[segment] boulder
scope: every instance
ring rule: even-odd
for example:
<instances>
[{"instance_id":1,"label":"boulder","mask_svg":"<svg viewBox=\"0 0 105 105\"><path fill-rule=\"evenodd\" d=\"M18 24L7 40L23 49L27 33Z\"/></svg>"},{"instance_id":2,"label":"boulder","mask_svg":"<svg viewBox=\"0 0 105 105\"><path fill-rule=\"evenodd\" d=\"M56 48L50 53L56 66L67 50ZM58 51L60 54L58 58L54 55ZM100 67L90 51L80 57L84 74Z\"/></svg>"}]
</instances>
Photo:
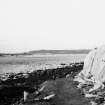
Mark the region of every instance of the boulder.
<instances>
[{"instance_id":1,"label":"boulder","mask_svg":"<svg viewBox=\"0 0 105 105\"><path fill-rule=\"evenodd\" d=\"M89 52L89 53L86 57L84 61L84 66L82 71L76 76L74 80L80 82L79 87L82 87L82 85L87 84L93 84L93 87L88 91L91 92L100 88L104 88L105 76L105 45L104 45L100 47L96 49L96 48Z\"/></svg>"}]
</instances>

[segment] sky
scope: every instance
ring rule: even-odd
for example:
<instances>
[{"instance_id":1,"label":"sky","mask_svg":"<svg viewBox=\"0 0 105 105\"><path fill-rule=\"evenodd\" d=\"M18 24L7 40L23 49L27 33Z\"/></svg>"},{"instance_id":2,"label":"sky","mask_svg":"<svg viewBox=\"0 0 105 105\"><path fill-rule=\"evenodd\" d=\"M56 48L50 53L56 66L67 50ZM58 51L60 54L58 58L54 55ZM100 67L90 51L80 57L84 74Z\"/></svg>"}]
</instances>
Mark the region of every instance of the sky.
<instances>
[{"instance_id":1,"label":"sky","mask_svg":"<svg viewBox=\"0 0 105 105\"><path fill-rule=\"evenodd\" d=\"M0 0L0 52L9 53L24 52L32 50L49 49L54 49L58 50L63 49L91 49L99 46L105 44L105 14L105 0Z\"/></svg>"}]
</instances>

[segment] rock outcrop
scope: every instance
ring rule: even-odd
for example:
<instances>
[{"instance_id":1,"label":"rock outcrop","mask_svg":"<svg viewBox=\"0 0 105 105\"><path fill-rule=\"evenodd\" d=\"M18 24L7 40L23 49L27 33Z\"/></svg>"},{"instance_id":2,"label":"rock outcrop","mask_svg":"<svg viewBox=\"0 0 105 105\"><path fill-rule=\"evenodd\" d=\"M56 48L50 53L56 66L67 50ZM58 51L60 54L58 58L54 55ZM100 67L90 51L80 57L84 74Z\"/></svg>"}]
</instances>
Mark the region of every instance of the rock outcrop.
<instances>
[{"instance_id":1,"label":"rock outcrop","mask_svg":"<svg viewBox=\"0 0 105 105\"><path fill-rule=\"evenodd\" d=\"M105 98L104 100L105 94L104 95L105 91L105 83L104 85L105 81L105 45L102 46L98 48L96 48L89 52L89 53L86 57L84 62L84 66L82 71L74 78L74 81L78 81L79 83L78 88L82 88L84 92L86 97L93 98L93 96L96 100L96 97L99 101L101 97L101 100L102 98L105 103ZM102 105L100 104L98 103L98 105Z\"/></svg>"}]
</instances>

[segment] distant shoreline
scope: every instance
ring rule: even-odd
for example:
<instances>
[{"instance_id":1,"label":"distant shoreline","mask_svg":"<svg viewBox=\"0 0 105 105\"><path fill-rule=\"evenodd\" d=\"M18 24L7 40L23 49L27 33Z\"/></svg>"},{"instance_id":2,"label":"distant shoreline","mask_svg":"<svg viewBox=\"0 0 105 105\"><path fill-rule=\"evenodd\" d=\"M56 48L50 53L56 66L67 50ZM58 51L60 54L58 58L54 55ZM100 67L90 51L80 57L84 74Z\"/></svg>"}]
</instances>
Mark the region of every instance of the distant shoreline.
<instances>
[{"instance_id":1,"label":"distant shoreline","mask_svg":"<svg viewBox=\"0 0 105 105\"><path fill-rule=\"evenodd\" d=\"M78 50L36 50L27 52L17 53L0 53L1 58L3 55L3 57L6 56L15 56L24 55L22 56L27 55L37 55L38 54L43 55L56 54L88 54L90 50L91 49L82 49Z\"/></svg>"}]
</instances>

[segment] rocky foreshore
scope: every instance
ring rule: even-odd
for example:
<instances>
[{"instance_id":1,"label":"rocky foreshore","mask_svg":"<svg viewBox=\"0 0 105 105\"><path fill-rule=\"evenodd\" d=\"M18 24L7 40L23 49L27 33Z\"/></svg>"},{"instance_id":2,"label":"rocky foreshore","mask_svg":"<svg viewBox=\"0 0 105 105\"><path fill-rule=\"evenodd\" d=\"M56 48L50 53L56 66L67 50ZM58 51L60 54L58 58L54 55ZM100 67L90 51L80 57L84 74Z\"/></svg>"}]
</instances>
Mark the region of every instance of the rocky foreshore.
<instances>
[{"instance_id":1,"label":"rocky foreshore","mask_svg":"<svg viewBox=\"0 0 105 105\"><path fill-rule=\"evenodd\" d=\"M81 63L73 63L69 65L66 65L60 68L52 69L40 70L31 72L21 73L16 73L18 74L12 73L8 73L0 75L0 105L34 105L57 105L59 104L55 104L59 101L55 100L57 101L54 103L54 100L48 101L50 100L47 100L48 97L44 97L43 95L45 95L48 92L45 92L45 94L43 92L41 93L39 91L43 83L47 83L45 82L47 81L49 85L50 83L48 81L53 81L55 85L56 84L62 84L61 87L64 88L66 87L62 87L66 82L69 83L71 83L67 85L69 86L67 87L72 87L72 82L70 82L71 80L64 82L65 80L66 79L70 77L73 81L74 76L78 73L83 69L83 62L79 62ZM32 101L31 104L27 104L27 100L25 104L23 100L24 92L25 91L29 91L30 93L30 95L29 95L31 98L32 99L32 95L34 94L36 98L33 100L30 101ZM69 105L82 105L82 104L77 104L72 101L73 102ZM41 94L37 96L39 97L36 97L39 92ZM39 96L42 97L42 96L45 98L41 98L40 100ZM64 105L68 105L68 104L65 103ZM85 105L90 105L88 104L83 104ZM30 98L28 99L29 101L30 99ZM73 84L75 84L74 82ZM69 85L71 84L71 86ZM68 97L67 95L66 97ZM56 85L55 86L56 88ZM60 90L60 87L59 88Z\"/></svg>"}]
</instances>

